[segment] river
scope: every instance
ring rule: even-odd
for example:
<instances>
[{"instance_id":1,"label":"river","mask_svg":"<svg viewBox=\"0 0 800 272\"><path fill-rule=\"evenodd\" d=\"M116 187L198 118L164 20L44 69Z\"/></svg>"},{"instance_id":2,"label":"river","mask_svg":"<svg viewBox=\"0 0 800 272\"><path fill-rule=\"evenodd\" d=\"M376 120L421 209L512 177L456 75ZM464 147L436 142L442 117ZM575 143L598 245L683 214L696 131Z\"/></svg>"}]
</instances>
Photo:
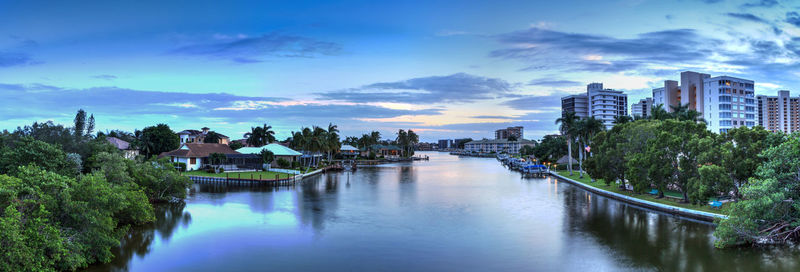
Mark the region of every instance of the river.
<instances>
[{"instance_id":1,"label":"river","mask_svg":"<svg viewBox=\"0 0 800 272\"><path fill-rule=\"evenodd\" d=\"M713 247L713 225L645 210L592 194L555 179L522 179L519 174L508 170L494 159L457 157L444 153L424 152L431 160L360 168L354 173L343 172L319 175L303 181L302 185L286 188L234 186L194 185L184 205L158 205L156 223L135 230L115 252L116 258L109 264L89 267L94 271L117 270L146 271L601 271L796 271L800 269L800 253L794 248L727 249L722 251Z\"/></svg>"}]
</instances>

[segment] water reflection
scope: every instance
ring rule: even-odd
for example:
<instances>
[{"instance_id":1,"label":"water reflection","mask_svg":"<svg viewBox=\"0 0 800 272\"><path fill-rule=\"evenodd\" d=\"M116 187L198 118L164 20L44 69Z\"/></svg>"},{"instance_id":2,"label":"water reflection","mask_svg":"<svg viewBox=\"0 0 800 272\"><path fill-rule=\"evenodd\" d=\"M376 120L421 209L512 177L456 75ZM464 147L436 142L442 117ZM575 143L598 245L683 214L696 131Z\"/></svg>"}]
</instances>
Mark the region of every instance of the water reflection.
<instances>
[{"instance_id":1,"label":"water reflection","mask_svg":"<svg viewBox=\"0 0 800 272\"><path fill-rule=\"evenodd\" d=\"M616 260L637 269L654 269L664 271L698 271L716 269L739 271L795 271L799 269L796 250L783 248L775 249L732 249L722 250L713 248L713 225L662 214L637 208L586 192L575 187L570 187L563 191L563 200L567 209L565 218L568 237L581 237L588 234L598 243L615 253Z\"/></svg>"},{"instance_id":2,"label":"water reflection","mask_svg":"<svg viewBox=\"0 0 800 272\"><path fill-rule=\"evenodd\" d=\"M167 243L170 239L178 226L188 226L191 222L191 216L188 212L184 212L185 203L160 204L154 207L156 222L137 228L129 233L121 242L121 246L111 250L116 258L110 263L103 265L98 265L89 267L88 271L127 271L129 262L134 256L141 258L149 254L151 250L151 245L156 238L160 239L163 243Z\"/></svg>"},{"instance_id":3,"label":"water reflection","mask_svg":"<svg viewBox=\"0 0 800 272\"><path fill-rule=\"evenodd\" d=\"M427 271L434 270L484 271L643 270L679 271L716 270L751 271L793 271L798 269L798 251L784 248L758 250L746 249L718 250L713 248L713 226L636 208L586 192L554 179L521 179L519 174L504 169L494 159L462 158L429 152L432 161L363 167L352 173L331 173L310 178L293 187L271 187L252 185L229 186L209 184L195 185L185 205L158 206L157 222L133 232L115 253L117 257L111 264L94 267L90 270L179 271L304 270L324 271L335 270Z\"/></svg>"}]
</instances>

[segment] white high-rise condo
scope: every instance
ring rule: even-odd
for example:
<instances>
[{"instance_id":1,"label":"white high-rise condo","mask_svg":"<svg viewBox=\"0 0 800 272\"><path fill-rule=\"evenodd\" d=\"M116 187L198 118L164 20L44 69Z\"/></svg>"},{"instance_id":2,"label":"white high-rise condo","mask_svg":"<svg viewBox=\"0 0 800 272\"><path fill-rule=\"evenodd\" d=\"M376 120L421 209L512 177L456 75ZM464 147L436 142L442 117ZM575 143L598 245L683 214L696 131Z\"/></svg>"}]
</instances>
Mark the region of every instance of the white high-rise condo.
<instances>
[{"instance_id":1,"label":"white high-rise condo","mask_svg":"<svg viewBox=\"0 0 800 272\"><path fill-rule=\"evenodd\" d=\"M754 127L756 123L756 106L754 92L754 81L726 76L719 76L705 79L703 86L705 95L703 111L703 116L707 123L709 130L721 133L727 132L729 129L743 126L750 127ZM698 105L702 102L697 102Z\"/></svg>"},{"instance_id":2,"label":"white high-rise condo","mask_svg":"<svg viewBox=\"0 0 800 272\"><path fill-rule=\"evenodd\" d=\"M800 97L790 97L790 92L787 90L782 90L778 92L778 96L757 95L757 123L766 129L773 132L780 132L791 133L800 130Z\"/></svg>"},{"instance_id":3,"label":"white high-rise condo","mask_svg":"<svg viewBox=\"0 0 800 272\"><path fill-rule=\"evenodd\" d=\"M657 88L652 90L653 95L654 107L662 104L662 108L668 112L672 112L674 107L683 106L688 104L688 109L695 110L702 113L704 106L704 80L711 77L707 74L688 71L680 73L680 85L675 80L664 80L664 87Z\"/></svg>"},{"instance_id":4,"label":"white high-rise condo","mask_svg":"<svg viewBox=\"0 0 800 272\"><path fill-rule=\"evenodd\" d=\"M623 116L628 115L627 110L627 95L622 92L611 89L604 89L602 83L592 83L587 86L587 92L589 104L589 115L601 120L609 130L614 124L614 120L615 116Z\"/></svg>"}]
</instances>

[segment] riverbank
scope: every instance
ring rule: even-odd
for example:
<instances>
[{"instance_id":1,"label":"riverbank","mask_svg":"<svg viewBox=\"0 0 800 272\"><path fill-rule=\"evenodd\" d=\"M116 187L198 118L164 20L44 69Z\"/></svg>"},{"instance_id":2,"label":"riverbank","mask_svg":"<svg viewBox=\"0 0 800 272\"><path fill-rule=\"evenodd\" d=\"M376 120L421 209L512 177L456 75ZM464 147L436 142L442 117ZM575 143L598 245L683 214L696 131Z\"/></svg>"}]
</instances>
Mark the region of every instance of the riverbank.
<instances>
[{"instance_id":1,"label":"riverbank","mask_svg":"<svg viewBox=\"0 0 800 272\"><path fill-rule=\"evenodd\" d=\"M725 208L716 209L709 206L694 205L681 203L664 198L659 199L650 195L638 194L628 191L621 191L616 184L607 185L600 179L593 183L587 174L583 178L579 178L578 174L574 172L573 176L569 176L569 172L565 170L550 172L556 177L560 179L571 183L591 192L620 201L654 210L713 223L715 219L728 218L724 214Z\"/></svg>"}]
</instances>

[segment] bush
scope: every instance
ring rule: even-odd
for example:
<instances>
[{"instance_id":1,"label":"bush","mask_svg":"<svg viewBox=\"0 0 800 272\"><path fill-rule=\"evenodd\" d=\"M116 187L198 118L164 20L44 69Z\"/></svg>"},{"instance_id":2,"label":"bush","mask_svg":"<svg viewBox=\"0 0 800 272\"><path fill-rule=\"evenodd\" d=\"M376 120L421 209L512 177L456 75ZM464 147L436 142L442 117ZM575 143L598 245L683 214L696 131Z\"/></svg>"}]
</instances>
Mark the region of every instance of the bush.
<instances>
[{"instance_id":1,"label":"bush","mask_svg":"<svg viewBox=\"0 0 800 272\"><path fill-rule=\"evenodd\" d=\"M376 159L376 153L371 151L370 151L368 155L368 159L372 160Z\"/></svg>"},{"instance_id":2,"label":"bush","mask_svg":"<svg viewBox=\"0 0 800 272\"><path fill-rule=\"evenodd\" d=\"M177 164L175 165L179 167L179 171L182 172L186 172L187 168L187 167L186 163L180 162L174 163Z\"/></svg>"},{"instance_id":3,"label":"bush","mask_svg":"<svg viewBox=\"0 0 800 272\"><path fill-rule=\"evenodd\" d=\"M225 171L225 169L223 168L219 168L219 173L224 173Z\"/></svg>"},{"instance_id":4,"label":"bush","mask_svg":"<svg viewBox=\"0 0 800 272\"><path fill-rule=\"evenodd\" d=\"M287 168L291 166L291 162L283 158L278 158L277 163L278 167L283 168Z\"/></svg>"}]
</instances>

